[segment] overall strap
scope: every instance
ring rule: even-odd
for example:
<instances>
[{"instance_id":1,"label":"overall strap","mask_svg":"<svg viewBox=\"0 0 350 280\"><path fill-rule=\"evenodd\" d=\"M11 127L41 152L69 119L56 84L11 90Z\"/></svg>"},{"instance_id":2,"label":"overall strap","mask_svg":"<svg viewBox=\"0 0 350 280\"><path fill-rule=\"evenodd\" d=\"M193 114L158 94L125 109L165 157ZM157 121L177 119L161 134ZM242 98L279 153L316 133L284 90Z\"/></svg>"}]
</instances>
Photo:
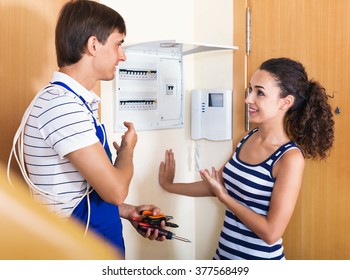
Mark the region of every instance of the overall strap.
<instances>
[{"instance_id":1,"label":"overall strap","mask_svg":"<svg viewBox=\"0 0 350 280\"><path fill-rule=\"evenodd\" d=\"M58 81L57 81L50 83L53 84L58 85L73 93L75 95L80 99L91 114L93 119L96 132L96 136L98 137L100 142L103 146L106 153L111 162L112 162L112 154L109 147L106 131L104 125L99 123L93 113L92 109L82 96L78 94L74 91L66 84L62 82Z\"/></svg>"}]
</instances>

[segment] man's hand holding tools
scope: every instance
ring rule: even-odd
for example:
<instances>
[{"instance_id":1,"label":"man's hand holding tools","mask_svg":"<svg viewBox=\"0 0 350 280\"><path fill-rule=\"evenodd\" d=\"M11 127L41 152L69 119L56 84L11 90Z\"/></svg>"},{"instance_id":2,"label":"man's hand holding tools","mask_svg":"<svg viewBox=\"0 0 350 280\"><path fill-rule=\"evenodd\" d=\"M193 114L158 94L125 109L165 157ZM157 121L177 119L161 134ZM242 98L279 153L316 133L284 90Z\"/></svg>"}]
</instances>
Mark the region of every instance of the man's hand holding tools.
<instances>
[{"instance_id":1,"label":"man's hand holding tools","mask_svg":"<svg viewBox=\"0 0 350 280\"><path fill-rule=\"evenodd\" d=\"M165 236L167 240L168 239L176 239L184 242L188 242L190 243L191 241L185 238L177 236L172 232L164 229L163 227L162 229L162 224L163 220L166 226L174 228L178 227L178 225L174 223L169 222L170 219L174 219L172 218L174 217L166 215L162 213L158 215L154 216L151 211L145 210L144 210L140 212L140 217L136 217L132 219L138 222L138 229L144 232L145 232L150 228L152 233L156 230L158 230L158 235L161 236Z\"/></svg>"}]
</instances>

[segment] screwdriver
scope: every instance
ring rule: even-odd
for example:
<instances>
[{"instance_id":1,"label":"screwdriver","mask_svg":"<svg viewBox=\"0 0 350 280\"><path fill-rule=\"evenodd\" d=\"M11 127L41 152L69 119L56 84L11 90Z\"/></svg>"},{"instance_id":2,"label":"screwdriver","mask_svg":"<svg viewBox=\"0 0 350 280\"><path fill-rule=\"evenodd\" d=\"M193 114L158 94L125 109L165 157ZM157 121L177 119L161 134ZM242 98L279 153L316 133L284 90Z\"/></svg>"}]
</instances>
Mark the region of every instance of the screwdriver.
<instances>
[{"instance_id":1,"label":"screwdriver","mask_svg":"<svg viewBox=\"0 0 350 280\"><path fill-rule=\"evenodd\" d=\"M168 239L170 240L172 239L176 239L185 242L191 243L191 241L185 238L177 236L172 232L167 230L156 227L153 227L148 224L143 223L139 223L138 226L138 228L142 231L146 232L150 227L152 235L153 233L157 228L158 230L158 235L161 236L165 236L167 240Z\"/></svg>"}]
</instances>

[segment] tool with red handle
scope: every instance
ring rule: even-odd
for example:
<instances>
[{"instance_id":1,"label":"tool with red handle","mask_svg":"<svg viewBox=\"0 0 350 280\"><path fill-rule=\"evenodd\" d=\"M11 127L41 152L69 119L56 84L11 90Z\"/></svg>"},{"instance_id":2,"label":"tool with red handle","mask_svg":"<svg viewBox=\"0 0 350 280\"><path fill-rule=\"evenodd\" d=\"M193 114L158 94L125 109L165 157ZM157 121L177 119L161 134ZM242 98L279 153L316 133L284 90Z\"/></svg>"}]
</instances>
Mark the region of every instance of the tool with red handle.
<instances>
[{"instance_id":1,"label":"tool with red handle","mask_svg":"<svg viewBox=\"0 0 350 280\"><path fill-rule=\"evenodd\" d=\"M185 238L177 236L172 232L164 229L152 226L146 223L139 223L138 225L138 229L145 232L150 228L152 234L157 228L158 232L158 236L165 236L167 240L168 239L170 240L172 239L176 239L185 242L191 243L191 241Z\"/></svg>"},{"instance_id":2,"label":"tool with red handle","mask_svg":"<svg viewBox=\"0 0 350 280\"><path fill-rule=\"evenodd\" d=\"M174 217L167 215L166 215L162 213L157 215L153 215L152 211L146 210L144 210L140 212L140 216L138 217L134 217L133 220L138 222L138 229L144 232L145 232L149 229L151 229L152 235L156 229L157 231L158 229L158 236L165 236L167 240L168 239L176 239L184 242L188 242L190 243L191 241L185 238L177 236L172 232L164 229L162 227L162 223L164 220L164 225L170 227L178 227L178 225L173 223L171 223L168 221Z\"/></svg>"}]
</instances>

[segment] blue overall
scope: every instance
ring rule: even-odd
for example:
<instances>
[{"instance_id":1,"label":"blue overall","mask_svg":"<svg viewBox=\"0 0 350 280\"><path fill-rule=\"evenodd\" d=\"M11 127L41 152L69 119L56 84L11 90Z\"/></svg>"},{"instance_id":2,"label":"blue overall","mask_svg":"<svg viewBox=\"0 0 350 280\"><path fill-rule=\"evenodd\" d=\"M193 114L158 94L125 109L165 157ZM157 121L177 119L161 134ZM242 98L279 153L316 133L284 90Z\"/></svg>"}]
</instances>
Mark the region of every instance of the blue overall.
<instances>
[{"instance_id":1,"label":"blue overall","mask_svg":"<svg viewBox=\"0 0 350 280\"><path fill-rule=\"evenodd\" d=\"M125 250L124 241L122 233L122 225L119 213L119 209L116 205L108 203L101 198L94 189L89 195L90 209L90 217L89 228L101 236L114 246L116 247L121 254L125 255ZM52 84L60 85L74 94L82 100L86 107L91 113L93 117L94 125L96 130L96 134L104 148L112 163L112 155L107 140L105 128L103 124L98 124L93 114L91 109L84 99L65 84L61 82L53 82ZM72 213L72 217L76 218L84 224L87 224L88 214L88 207L87 196L85 196L83 200L79 203Z\"/></svg>"}]
</instances>

